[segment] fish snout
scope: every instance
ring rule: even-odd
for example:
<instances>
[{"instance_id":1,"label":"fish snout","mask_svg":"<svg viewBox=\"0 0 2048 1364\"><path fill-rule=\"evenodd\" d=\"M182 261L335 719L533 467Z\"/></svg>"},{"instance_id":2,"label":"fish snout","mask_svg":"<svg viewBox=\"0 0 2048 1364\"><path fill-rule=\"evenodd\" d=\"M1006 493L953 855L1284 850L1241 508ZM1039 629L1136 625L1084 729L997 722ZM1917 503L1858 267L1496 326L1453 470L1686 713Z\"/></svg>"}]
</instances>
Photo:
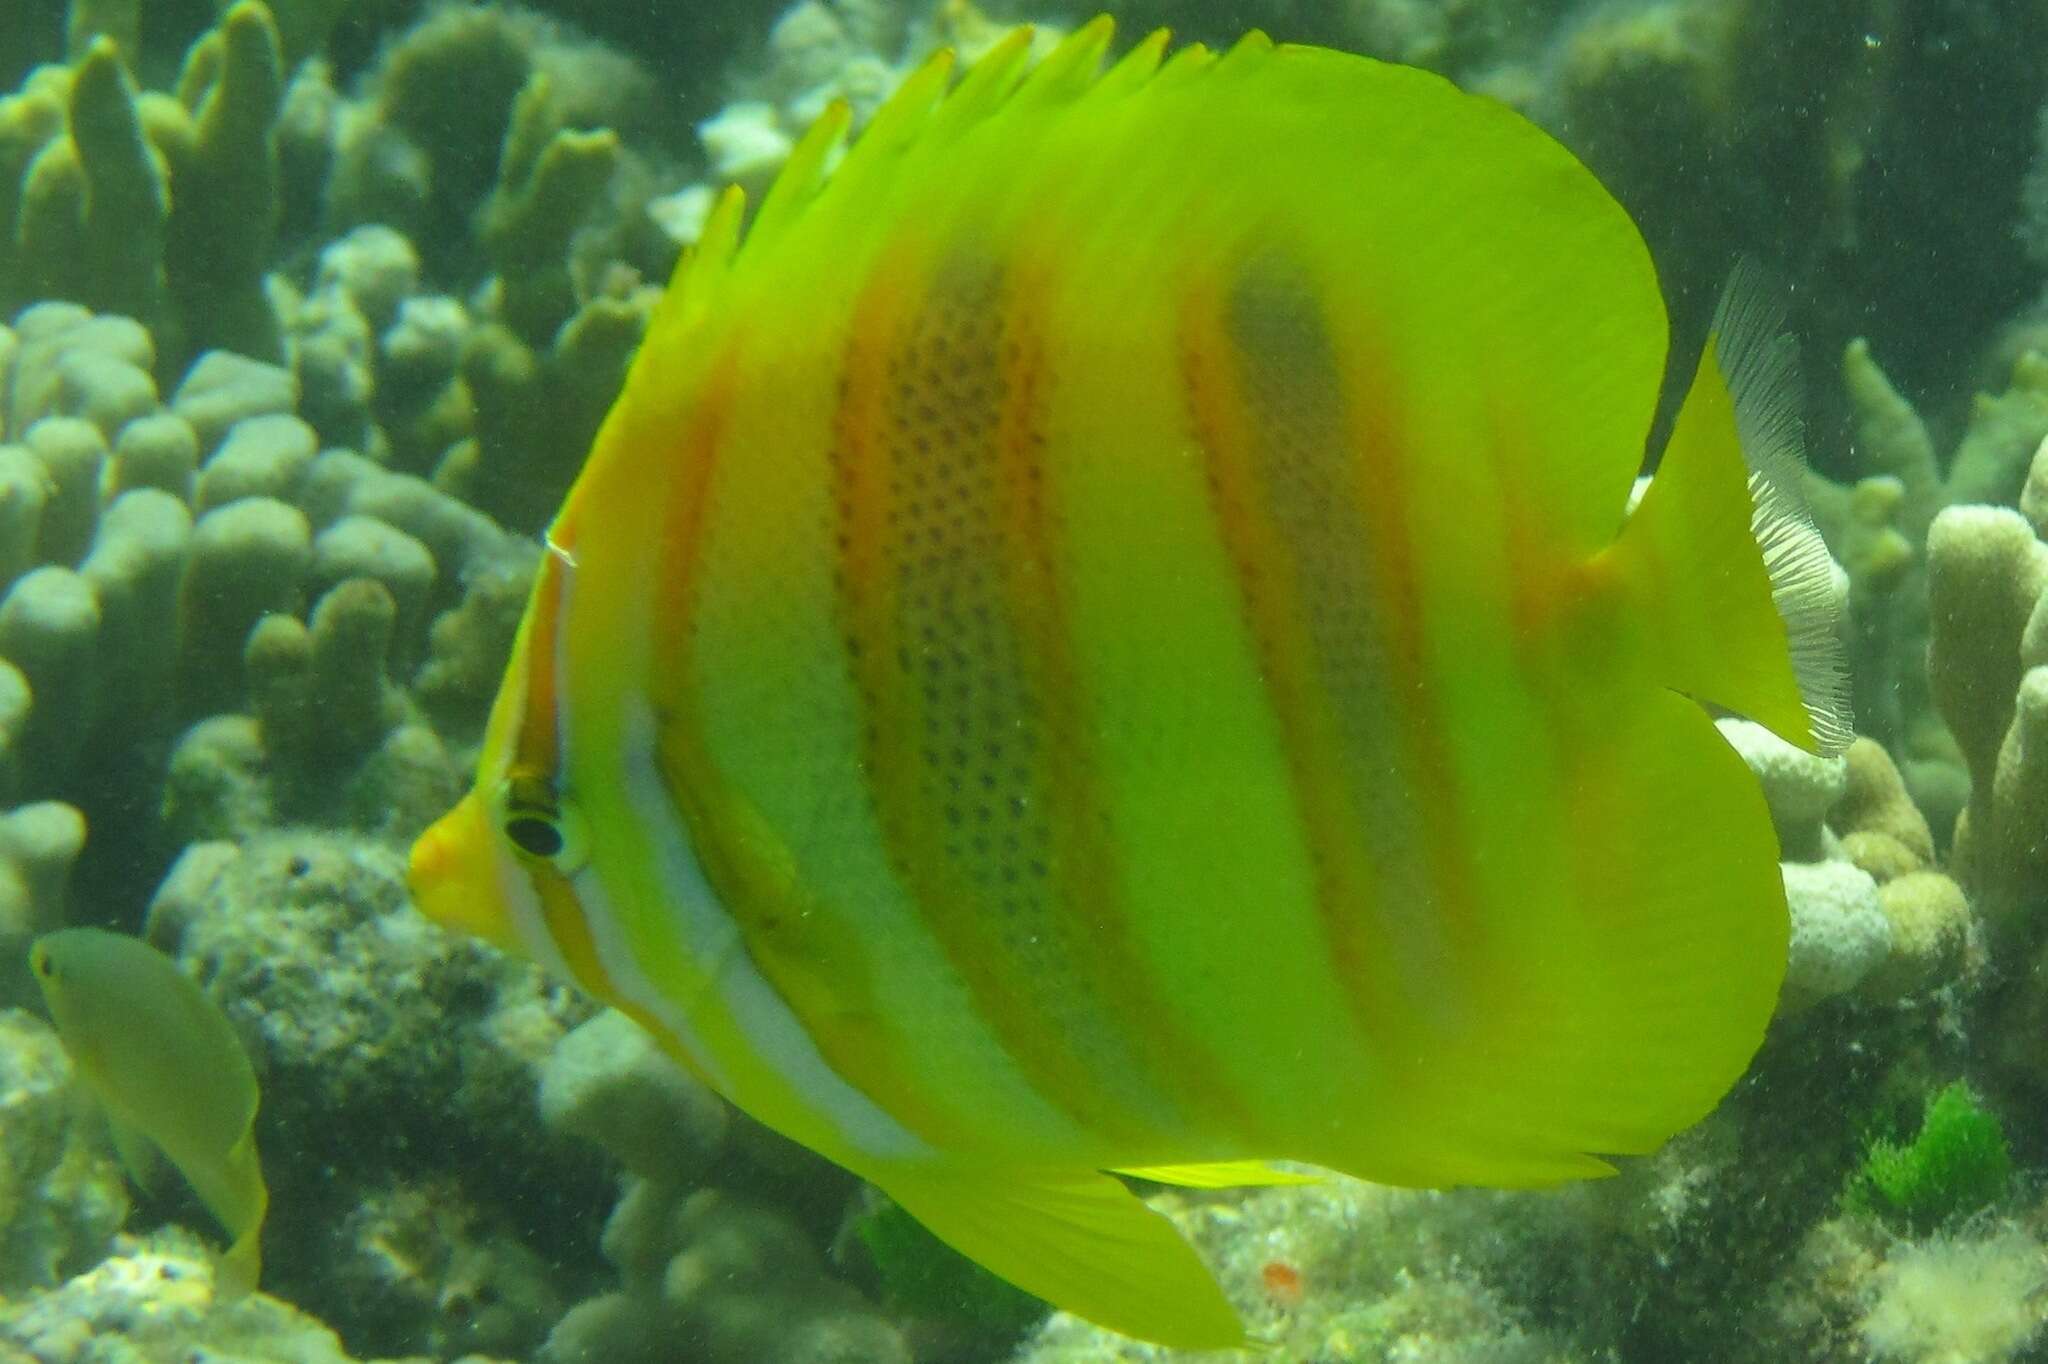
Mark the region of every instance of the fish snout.
<instances>
[{"instance_id":1,"label":"fish snout","mask_svg":"<svg viewBox=\"0 0 2048 1364\"><path fill-rule=\"evenodd\" d=\"M422 913L443 926L483 938L508 949L517 945L507 918L495 868L499 858L494 842L495 833L482 802L473 791L416 839L409 856L407 880L413 902Z\"/></svg>"}]
</instances>

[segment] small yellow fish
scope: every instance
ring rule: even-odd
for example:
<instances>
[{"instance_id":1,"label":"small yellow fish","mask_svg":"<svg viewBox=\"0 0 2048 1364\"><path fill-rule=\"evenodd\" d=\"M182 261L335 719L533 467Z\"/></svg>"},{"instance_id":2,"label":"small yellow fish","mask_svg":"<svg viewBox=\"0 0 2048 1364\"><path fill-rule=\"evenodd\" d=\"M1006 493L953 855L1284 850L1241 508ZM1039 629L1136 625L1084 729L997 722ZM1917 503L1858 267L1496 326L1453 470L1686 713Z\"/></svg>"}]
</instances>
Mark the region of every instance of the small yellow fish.
<instances>
[{"instance_id":1,"label":"small yellow fish","mask_svg":"<svg viewBox=\"0 0 2048 1364\"><path fill-rule=\"evenodd\" d=\"M216 1005L168 958L137 938L91 928L71 928L48 934L31 945L30 962L65 1051L114 1124L117 1142L132 1173L142 1178L136 1136L156 1147L176 1167L232 1240L218 1268L221 1290L234 1295L255 1289L261 1274L260 1236L268 1199L252 1134L259 1093L253 1069L232 1027Z\"/></svg>"},{"instance_id":2,"label":"small yellow fish","mask_svg":"<svg viewBox=\"0 0 2048 1364\"><path fill-rule=\"evenodd\" d=\"M1825 555L1799 511L1775 348L1740 293L1701 363L1649 493L1623 524L1665 364L1666 318L1651 261L1632 222L1579 162L1520 116L1423 72L1250 35L1224 56L1152 35L1104 71L1111 25L1098 19L1033 66L1019 33L954 82L946 54L915 72L827 176L849 118L835 106L806 137L748 228L730 191L675 279L549 542L470 794L415 846L411 886L427 914L529 954L625 1011L741 1108L871 1180L944 1240L1035 1294L1121 1332L1187 1348L1241 1344L1242 1323L1188 1245L1111 1171L1198 1185L1274 1179L1279 1158L1397 1183L1536 1185L1608 1172L1601 1154L1646 1152L1714 1106L1761 1041L1783 970L1788 922L1761 793L1699 703L1741 711L1807 748L1837 749L1847 734Z\"/></svg>"}]
</instances>

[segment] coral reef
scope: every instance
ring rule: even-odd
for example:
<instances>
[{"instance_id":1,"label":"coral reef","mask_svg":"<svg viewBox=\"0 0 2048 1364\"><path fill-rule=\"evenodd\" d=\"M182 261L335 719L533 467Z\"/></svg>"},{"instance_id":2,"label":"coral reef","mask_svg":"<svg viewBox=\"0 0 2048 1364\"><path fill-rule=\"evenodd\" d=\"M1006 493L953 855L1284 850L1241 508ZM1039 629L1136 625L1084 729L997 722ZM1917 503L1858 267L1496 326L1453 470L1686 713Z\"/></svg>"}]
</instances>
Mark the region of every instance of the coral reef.
<instances>
[{"instance_id":1,"label":"coral reef","mask_svg":"<svg viewBox=\"0 0 2048 1364\"><path fill-rule=\"evenodd\" d=\"M1058 31L1092 6L872 0L640 8L601 3L26 0L0 6L0 980L0 1004L28 1001L22 944L66 917L143 928L224 1005L257 1061L273 1211L266 1295L221 1304L201 1245L173 1226L121 1236L129 1196L48 1032L19 1012L0 1019L0 1355L45 1359L648 1358L866 1360L997 1358L1024 1321L903 1291L870 1229L880 1215L848 1180L725 1108L631 1026L488 950L442 937L405 908L401 846L458 791L524 604L541 526L612 399L664 279L724 183L763 186L829 100L865 115L938 42L974 54L1023 17ZM1793 943L1781 1010L1752 1075L1707 1122L1604 1184L1554 1194L1406 1193L1350 1184L1156 1196L1211 1260L1261 1336L1300 1358L2002 1360L2041 1350L2048 1216L2024 1201L2045 1155L2048 904L2048 361L2012 222L2044 21L1989 6L1454 0L1214 5L1118 0L1127 35L1157 21L1224 43L1247 24L1432 66L1527 110L1580 151L1635 212L1673 285L1680 337L1697 332L1732 254L1749 249L1783 271L1810 353L1844 357L1813 389L1814 509L1846 577L1861 739L1839 760L1816 760L1732 719L1722 729L1760 778L1780 840ZM1993 1192L1938 1207L1905 1190L1945 1101L1923 1102L1961 1073L2021 1170ZM1023 1349L1030 1361L1161 1357L1056 1316ZM1844 1201L1884 1132L1910 1216ZM199 1215L152 1195L133 1226ZM1990 368L1989 394L1945 396Z\"/></svg>"},{"instance_id":2,"label":"coral reef","mask_svg":"<svg viewBox=\"0 0 2048 1364\"><path fill-rule=\"evenodd\" d=\"M1859 737L1843 757L1828 760L1809 755L1749 721L1723 719L1720 730L1758 776L1778 831L1792 929L1780 1014L1794 1014L1822 1000L1857 992L1865 999L1890 1000L1926 994L1960 981L1981 958L1970 950L1976 932L1969 902L1957 884L1935 866L1933 836L1883 747Z\"/></svg>"},{"instance_id":3,"label":"coral reef","mask_svg":"<svg viewBox=\"0 0 2048 1364\"><path fill-rule=\"evenodd\" d=\"M85 845L85 822L75 807L49 800L17 807L0 815L0 1004L22 1005L34 998L34 988L27 971L27 949L34 938L66 921L66 901L72 867Z\"/></svg>"},{"instance_id":4,"label":"coral reef","mask_svg":"<svg viewBox=\"0 0 2048 1364\"><path fill-rule=\"evenodd\" d=\"M258 1148L294 1152L288 1170L269 1169L274 1194L267 1289L350 1326L351 1337L397 1352L426 1337L511 1352L531 1348L559 1308L550 1279L508 1224L501 1199L541 1206L602 1190L599 1172L568 1143L535 1142L531 1131L540 1060L588 1007L544 982L534 968L436 931L411 914L398 850L373 837L286 831L189 845L150 904L145 935L203 980L241 1031L262 1082ZM476 1293L489 1284L493 1322L480 1321Z\"/></svg>"},{"instance_id":5,"label":"coral reef","mask_svg":"<svg viewBox=\"0 0 2048 1364\"><path fill-rule=\"evenodd\" d=\"M1387 1359L1482 1360L1516 1364L1591 1364L1599 1355L1575 1347L1565 1334L1530 1324L1463 1261L1465 1254L1486 1244L1493 1215L1484 1196L1400 1191L1335 1178L1323 1184L1263 1190L1240 1198L1168 1193L1152 1201L1184 1232L1213 1267L1256 1338L1273 1343L1281 1357L1362 1363ZM1163 1352L1109 1335L1065 1314L1055 1314L1016 1357L1020 1364L1110 1364L1158 1359Z\"/></svg>"},{"instance_id":6,"label":"coral reef","mask_svg":"<svg viewBox=\"0 0 2048 1364\"><path fill-rule=\"evenodd\" d=\"M1913 1240L1901 1240L1869 1222L1840 1217L1819 1223L1806 1238L1797 1258L1799 1291L1783 1293L1772 1305L1779 1348L1810 1359L1870 1360L1885 1364L1941 1364L1960 1360L1996 1364L2028 1357L2048 1325L2048 1272L2036 1208L2022 1220L1988 1224Z\"/></svg>"},{"instance_id":7,"label":"coral reef","mask_svg":"<svg viewBox=\"0 0 2048 1364\"><path fill-rule=\"evenodd\" d=\"M51 1293L0 1308L0 1342L23 1358L51 1364L92 1364L100 1360L206 1360L226 1364L355 1364L332 1329L274 1297L253 1294L227 1305L217 1298L205 1250L188 1234L173 1229L142 1238L121 1237L116 1253Z\"/></svg>"},{"instance_id":8,"label":"coral reef","mask_svg":"<svg viewBox=\"0 0 2048 1364\"><path fill-rule=\"evenodd\" d=\"M2030 351L2019 356L2001 395L1977 394L1963 434L1946 460L1937 456L1934 438L1920 415L1893 387L1865 343L1850 343L1843 360L1844 387L1854 418L1857 482L1847 486L1812 477L1807 487L1824 530L1848 569L1858 714L1863 729L1899 751L1913 793L1945 843L1980 760L1967 747L1983 740L1949 724L1946 703L1938 716L1930 688L1954 684L1958 677L1926 666L1931 632L1957 625L1929 603L1933 525L1946 507L1969 505L2012 505L2020 494L2036 449L2048 432L2048 363ZM1951 602L1959 585L1952 573L1946 587Z\"/></svg>"},{"instance_id":9,"label":"coral reef","mask_svg":"<svg viewBox=\"0 0 2048 1364\"><path fill-rule=\"evenodd\" d=\"M559 1043L541 1071L540 1112L547 1129L599 1142L626 1170L621 1197L604 1227L603 1253L620 1274L620 1287L585 1299L561 1318L537 1357L549 1364L601 1359L626 1364L667 1359L676 1340L689 1339L700 1357L715 1364L771 1359L817 1360L830 1364L909 1364L912 1355L899 1333L851 1287L828 1274L817 1237L795 1217L729 1185L737 1172L718 1165L728 1143L729 1116L721 1100L686 1076L622 1015L606 1012L581 1025ZM758 1165L764 1143L775 1164L795 1160L828 1190L845 1187L842 1176L748 1123L736 1139Z\"/></svg>"},{"instance_id":10,"label":"coral reef","mask_svg":"<svg viewBox=\"0 0 2048 1364\"><path fill-rule=\"evenodd\" d=\"M0 1137L0 1290L11 1296L31 1294L93 1265L105 1251L130 1209L126 1184L97 1126L73 1093L73 1068L49 1026L11 1008L0 1015Z\"/></svg>"}]
</instances>

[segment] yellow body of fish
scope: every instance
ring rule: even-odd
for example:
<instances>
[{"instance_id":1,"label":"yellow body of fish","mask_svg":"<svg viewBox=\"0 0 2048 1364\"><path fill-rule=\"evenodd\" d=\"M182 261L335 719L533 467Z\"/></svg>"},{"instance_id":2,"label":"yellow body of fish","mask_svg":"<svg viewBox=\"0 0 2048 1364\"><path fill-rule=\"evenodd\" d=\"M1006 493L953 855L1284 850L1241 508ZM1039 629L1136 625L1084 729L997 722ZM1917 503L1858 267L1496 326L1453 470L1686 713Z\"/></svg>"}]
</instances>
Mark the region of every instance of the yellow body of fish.
<instances>
[{"instance_id":1,"label":"yellow body of fish","mask_svg":"<svg viewBox=\"0 0 2048 1364\"><path fill-rule=\"evenodd\" d=\"M174 963L139 939L88 927L52 932L34 943L29 958L60 1039L80 1075L108 1113L127 1157L136 1134L164 1153L230 1235L231 1244L221 1260L219 1280L223 1292L242 1293L255 1288L261 1273L260 1235L268 1200L252 1133L259 1093L251 1064L225 1015Z\"/></svg>"},{"instance_id":2,"label":"yellow body of fish","mask_svg":"<svg viewBox=\"0 0 2048 1364\"><path fill-rule=\"evenodd\" d=\"M556 523L469 796L415 847L411 882L428 914L530 953L626 1011L739 1106L876 1183L945 1240L1031 1291L1121 1331L1187 1347L1240 1342L1239 1319L1188 1246L1108 1171L1200 1184L1267 1177L1274 1157L1410 1184L1538 1184L1605 1172L1600 1153L1643 1152L1707 1111L1747 1064L1774 1005L1788 933L1771 826L1757 787L1697 702L1741 710L1805 746L1838 744L1821 556L1770 474L1745 467L1738 408L1770 351L1739 325L1707 351L1649 496L1622 528L1665 361L1666 315L1638 232L1587 171L1523 118L1422 72L1250 36L1225 56L1152 37L1104 71L1110 25L1097 20L1034 67L1019 35L954 82L943 55L913 75L826 177L848 115L829 111L746 228L729 193L657 313L629 381ZM1757 439L1784 443L1766 404Z\"/></svg>"}]
</instances>

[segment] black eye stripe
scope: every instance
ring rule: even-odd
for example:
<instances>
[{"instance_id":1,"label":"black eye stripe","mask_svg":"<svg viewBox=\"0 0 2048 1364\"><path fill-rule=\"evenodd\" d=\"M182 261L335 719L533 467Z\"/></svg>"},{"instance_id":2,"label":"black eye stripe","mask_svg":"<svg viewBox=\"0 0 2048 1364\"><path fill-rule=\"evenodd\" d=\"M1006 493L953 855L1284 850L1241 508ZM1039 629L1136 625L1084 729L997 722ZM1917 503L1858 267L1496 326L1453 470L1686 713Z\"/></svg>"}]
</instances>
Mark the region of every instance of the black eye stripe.
<instances>
[{"instance_id":1,"label":"black eye stripe","mask_svg":"<svg viewBox=\"0 0 2048 1364\"><path fill-rule=\"evenodd\" d=\"M504 825L505 835L523 851L535 857L551 858L562 852L565 842L561 829L548 818L537 814L521 813L509 816Z\"/></svg>"}]
</instances>

